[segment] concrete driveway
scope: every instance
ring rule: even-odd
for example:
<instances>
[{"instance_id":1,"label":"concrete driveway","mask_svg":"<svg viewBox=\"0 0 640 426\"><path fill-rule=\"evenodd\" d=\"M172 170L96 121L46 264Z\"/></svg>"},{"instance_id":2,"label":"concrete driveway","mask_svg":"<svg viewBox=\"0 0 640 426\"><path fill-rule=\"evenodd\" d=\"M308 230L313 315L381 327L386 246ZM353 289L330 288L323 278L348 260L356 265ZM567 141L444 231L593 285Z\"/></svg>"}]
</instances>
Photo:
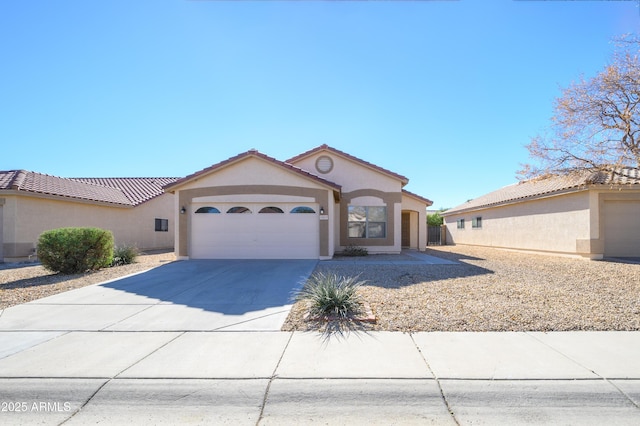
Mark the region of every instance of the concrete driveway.
<instances>
[{"instance_id":1,"label":"concrete driveway","mask_svg":"<svg viewBox=\"0 0 640 426\"><path fill-rule=\"evenodd\" d=\"M99 285L93 285L6 309L0 317L0 330L44 331L279 331L292 306L291 295L311 273L317 262L313 260L192 260L174 262L146 272Z\"/></svg>"}]
</instances>

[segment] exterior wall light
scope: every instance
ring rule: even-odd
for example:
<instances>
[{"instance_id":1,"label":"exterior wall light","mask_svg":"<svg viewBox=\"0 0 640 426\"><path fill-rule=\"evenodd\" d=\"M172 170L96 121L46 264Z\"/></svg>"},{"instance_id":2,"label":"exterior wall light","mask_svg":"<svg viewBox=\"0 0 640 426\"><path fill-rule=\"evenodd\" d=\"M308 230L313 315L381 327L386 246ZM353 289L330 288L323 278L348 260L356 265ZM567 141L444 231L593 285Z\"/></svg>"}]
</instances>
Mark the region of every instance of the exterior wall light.
<instances>
[{"instance_id":1,"label":"exterior wall light","mask_svg":"<svg viewBox=\"0 0 640 426\"><path fill-rule=\"evenodd\" d=\"M322 207L320 207L320 214L323 215L324 215L325 211L324 213L324 208Z\"/></svg>"},{"instance_id":2,"label":"exterior wall light","mask_svg":"<svg viewBox=\"0 0 640 426\"><path fill-rule=\"evenodd\" d=\"M185 214L186 212L186 208L183 206L180 210L180 214Z\"/></svg>"}]
</instances>

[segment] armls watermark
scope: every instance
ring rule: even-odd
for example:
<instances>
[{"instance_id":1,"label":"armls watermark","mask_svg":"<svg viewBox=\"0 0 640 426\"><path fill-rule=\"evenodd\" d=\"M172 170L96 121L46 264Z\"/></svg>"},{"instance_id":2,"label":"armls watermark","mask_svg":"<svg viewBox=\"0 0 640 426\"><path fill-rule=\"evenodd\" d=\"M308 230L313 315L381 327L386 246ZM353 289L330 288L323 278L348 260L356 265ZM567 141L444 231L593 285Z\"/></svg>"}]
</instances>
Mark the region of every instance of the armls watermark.
<instances>
[{"instance_id":1,"label":"armls watermark","mask_svg":"<svg viewBox=\"0 0 640 426\"><path fill-rule=\"evenodd\" d=\"M70 402L32 401L34 402L18 401L2 401L0 404L0 413L7 412L52 412L50 413L59 412L69 412L73 409Z\"/></svg>"}]
</instances>

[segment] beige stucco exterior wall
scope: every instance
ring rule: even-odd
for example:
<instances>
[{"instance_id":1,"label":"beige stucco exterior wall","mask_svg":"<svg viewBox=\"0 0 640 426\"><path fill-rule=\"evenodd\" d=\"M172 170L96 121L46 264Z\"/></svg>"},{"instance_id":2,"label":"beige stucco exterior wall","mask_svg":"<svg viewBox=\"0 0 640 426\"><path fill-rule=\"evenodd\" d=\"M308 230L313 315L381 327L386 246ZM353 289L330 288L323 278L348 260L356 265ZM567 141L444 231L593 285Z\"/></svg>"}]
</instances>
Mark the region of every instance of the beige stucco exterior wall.
<instances>
[{"instance_id":1,"label":"beige stucco exterior wall","mask_svg":"<svg viewBox=\"0 0 640 426\"><path fill-rule=\"evenodd\" d=\"M258 185L277 186L275 185L306 187L307 188L317 188L319 185L311 180L298 175L260 158L252 157L248 157L235 163L219 169L212 173L193 180L184 184L178 189L183 190L206 187L219 186L252 185Z\"/></svg>"},{"instance_id":2,"label":"beige stucco exterior wall","mask_svg":"<svg viewBox=\"0 0 640 426\"><path fill-rule=\"evenodd\" d=\"M591 257L587 247L591 247L593 223L592 208L594 200L587 190L579 192L549 197L497 207L456 214L446 215L444 219L447 226L447 241L456 244L464 244L546 252ZM478 229L472 228L472 219L478 216L482 218L482 227ZM457 219L465 219L465 229L457 229Z\"/></svg>"},{"instance_id":3,"label":"beige stucco exterior wall","mask_svg":"<svg viewBox=\"0 0 640 426\"><path fill-rule=\"evenodd\" d=\"M402 182L398 179L371 168L364 166L330 151L321 151L293 163L294 165L342 186L342 196L336 217L335 244L335 251L340 252L350 245L354 245L366 248L369 253L399 253L401 249L401 238ZM348 218L348 208L349 204L364 206L387 206L387 237L378 239L356 239L348 238L347 226ZM318 157L327 156L333 161L333 166L330 171L323 173L316 168Z\"/></svg>"},{"instance_id":4,"label":"beige stucco exterior wall","mask_svg":"<svg viewBox=\"0 0 640 426\"><path fill-rule=\"evenodd\" d=\"M310 179L305 178L263 159L255 157L248 157L189 182L176 189L175 209L177 226L175 231L176 255L183 259L189 258L189 240L190 231L189 215L178 214L182 207L189 210L193 200L220 199L227 199L239 202L271 199L280 201L306 199L315 203L325 211L325 215L319 215L320 249L320 258L324 259L333 257L335 244L333 229L335 225L335 203L332 190Z\"/></svg>"},{"instance_id":5,"label":"beige stucco exterior wall","mask_svg":"<svg viewBox=\"0 0 640 426\"><path fill-rule=\"evenodd\" d=\"M43 231L63 227L79 227L84 226L99 227L113 232L116 245L133 245L142 250L157 249L173 249L173 195L165 194L136 207L118 207L88 203L51 197L40 197L28 195L10 195L4 197L6 201L3 210L3 248L5 259L11 260L24 258L32 254L39 236ZM169 232L155 232L155 218L169 219Z\"/></svg>"},{"instance_id":6,"label":"beige stucco exterior wall","mask_svg":"<svg viewBox=\"0 0 640 426\"><path fill-rule=\"evenodd\" d=\"M292 164L342 186L342 191L348 193L356 190L372 188L385 192L400 192L402 187L401 182L397 179L344 158L330 151L321 151L309 157L304 158L299 161ZM322 173L316 169L316 160L322 156L327 156L331 158L333 162L333 168L327 173Z\"/></svg>"},{"instance_id":7,"label":"beige stucco exterior wall","mask_svg":"<svg viewBox=\"0 0 640 426\"><path fill-rule=\"evenodd\" d=\"M411 212L410 247L422 251L426 250L427 241L426 204L408 195L403 194L402 199L402 211Z\"/></svg>"}]
</instances>

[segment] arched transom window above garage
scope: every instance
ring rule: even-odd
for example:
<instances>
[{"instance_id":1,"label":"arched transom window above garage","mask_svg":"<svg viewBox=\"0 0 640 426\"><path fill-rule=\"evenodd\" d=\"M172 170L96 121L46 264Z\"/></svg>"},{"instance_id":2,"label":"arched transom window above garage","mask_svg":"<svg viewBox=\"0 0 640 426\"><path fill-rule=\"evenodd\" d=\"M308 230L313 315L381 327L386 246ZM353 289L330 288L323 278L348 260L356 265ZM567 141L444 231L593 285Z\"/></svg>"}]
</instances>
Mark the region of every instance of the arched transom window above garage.
<instances>
[{"instance_id":1,"label":"arched transom window above garage","mask_svg":"<svg viewBox=\"0 0 640 426\"><path fill-rule=\"evenodd\" d=\"M260 209L259 213L284 213L284 212L281 208L273 206L268 206Z\"/></svg>"},{"instance_id":2,"label":"arched transom window above garage","mask_svg":"<svg viewBox=\"0 0 640 426\"><path fill-rule=\"evenodd\" d=\"M236 214L237 213L241 214L244 213L248 213L248 214L252 213L250 209L246 207L242 206L236 206L229 209L228 209L226 213Z\"/></svg>"},{"instance_id":3,"label":"arched transom window above garage","mask_svg":"<svg viewBox=\"0 0 640 426\"><path fill-rule=\"evenodd\" d=\"M290 213L295 213L293 214L301 213L306 214L304 213L309 213L313 214L316 213L314 209L310 207L306 206L297 206L290 211Z\"/></svg>"},{"instance_id":4,"label":"arched transom window above garage","mask_svg":"<svg viewBox=\"0 0 640 426\"><path fill-rule=\"evenodd\" d=\"M220 210L215 207L209 206L204 206L206 207L201 207L196 210L195 213L200 214L205 214L209 213L214 214L219 214L220 212Z\"/></svg>"}]
</instances>

